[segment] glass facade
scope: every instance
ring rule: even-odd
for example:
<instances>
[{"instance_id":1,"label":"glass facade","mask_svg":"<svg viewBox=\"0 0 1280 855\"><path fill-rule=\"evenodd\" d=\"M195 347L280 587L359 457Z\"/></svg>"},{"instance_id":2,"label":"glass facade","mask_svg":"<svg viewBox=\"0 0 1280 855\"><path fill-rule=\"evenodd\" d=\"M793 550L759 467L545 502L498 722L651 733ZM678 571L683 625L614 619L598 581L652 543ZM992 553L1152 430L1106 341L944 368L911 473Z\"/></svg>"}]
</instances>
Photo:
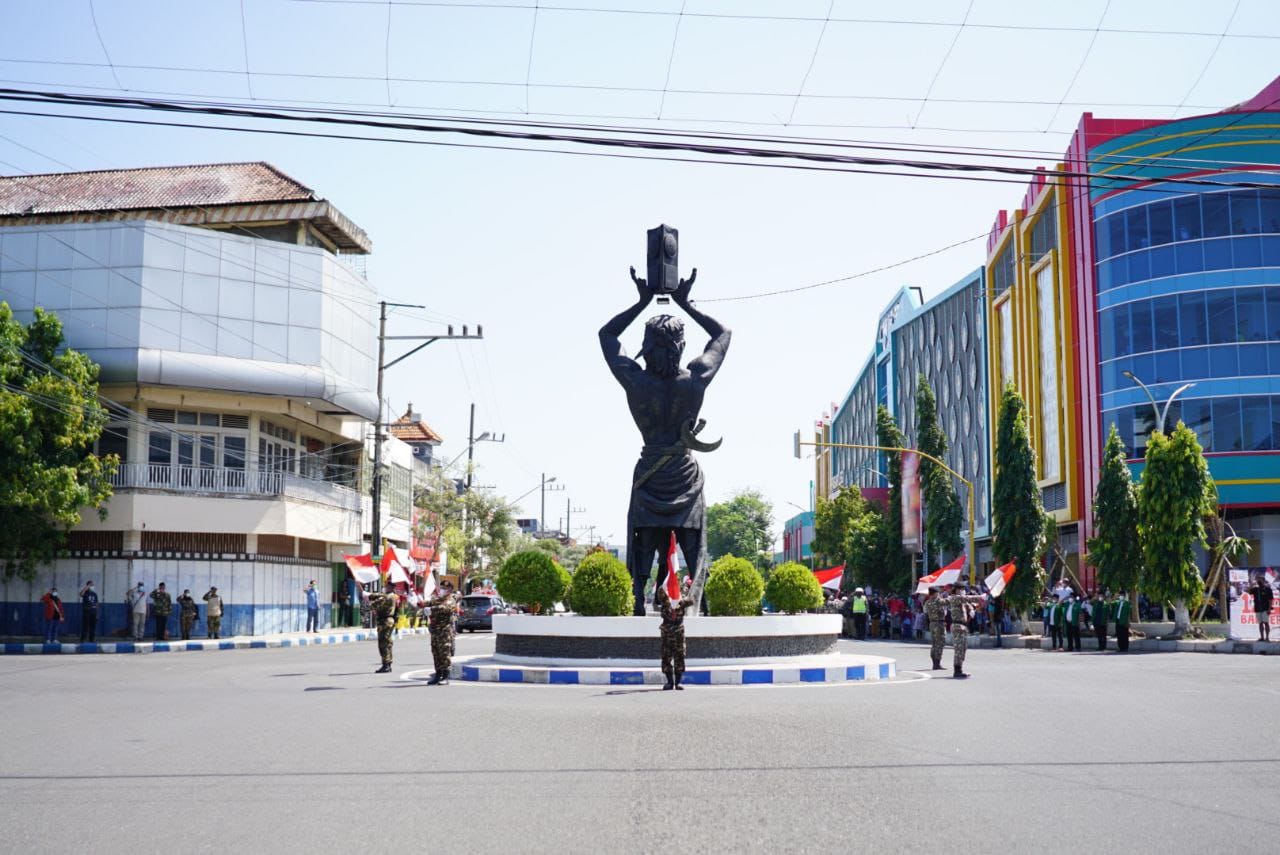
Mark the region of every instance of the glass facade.
<instances>
[{"instance_id":1,"label":"glass facade","mask_svg":"<svg viewBox=\"0 0 1280 855\"><path fill-rule=\"evenodd\" d=\"M1196 431L1206 452L1280 450L1280 430L1272 418L1280 418L1280 396L1272 396L1269 378L1280 374L1280 191L1279 187L1182 194L1148 190L1111 198L1096 221L1099 355L1104 428L1114 422L1132 455L1140 457L1157 419L1148 401L1133 403L1134 384L1126 370L1150 386L1162 404L1175 384L1197 384L1169 408L1166 430L1180 419ZM1249 174L1249 181L1277 182L1275 175ZM1128 196L1142 201L1122 208Z\"/></svg>"}]
</instances>

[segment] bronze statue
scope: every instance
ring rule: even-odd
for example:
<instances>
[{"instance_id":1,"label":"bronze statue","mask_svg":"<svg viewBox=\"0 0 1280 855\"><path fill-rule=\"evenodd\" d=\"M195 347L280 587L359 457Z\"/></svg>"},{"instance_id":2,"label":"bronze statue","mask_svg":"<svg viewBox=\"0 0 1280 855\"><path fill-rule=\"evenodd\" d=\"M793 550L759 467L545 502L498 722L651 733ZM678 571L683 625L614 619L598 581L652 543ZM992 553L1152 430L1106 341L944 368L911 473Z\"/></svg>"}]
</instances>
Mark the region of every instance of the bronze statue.
<instances>
[{"instance_id":1,"label":"bronze statue","mask_svg":"<svg viewBox=\"0 0 1280 855\"><path fill-rule=\"evenodd\" d=\"M705 573L705 504L703 494L703 475L691 451L713 451L720 442L704 443L695 438L706 422L698 418L705 392L721 366L730 341L730 330L692 306L689 298L697 271L674 287L637 278L633 267L630 272L639 300L607 323L599 332L602 351L613 374L625 391L630 411L645 443L634 470L628 517L628 568L633 579L634 614L644 616L644 590L654 561L668 543L673 530L695 582L693 597L698 598ZM711 337L706 347L684 370L679 366L685 343L683 322L668 314L657 315L646 321L643 343L638 357L644 359L644 366L626 355L618 338L655 298L655 292L669 293L672 300ZM674 269L675 231L662 226L649 233L652 248L654 232L660 232L669 257L668 272ZM656 269L651 257L650 270Z\"/></svg>"}]
</instances>

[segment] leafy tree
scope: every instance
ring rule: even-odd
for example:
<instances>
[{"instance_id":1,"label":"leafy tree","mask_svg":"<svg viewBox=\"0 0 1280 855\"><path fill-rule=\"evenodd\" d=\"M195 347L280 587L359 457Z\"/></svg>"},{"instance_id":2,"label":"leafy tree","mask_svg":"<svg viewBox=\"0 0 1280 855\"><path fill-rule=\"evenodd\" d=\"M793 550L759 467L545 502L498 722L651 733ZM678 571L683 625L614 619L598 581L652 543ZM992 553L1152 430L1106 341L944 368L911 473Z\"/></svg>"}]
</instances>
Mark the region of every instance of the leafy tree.
<instances>
[{"instance_id":1,"label":"leafy tree","mask_svg":"<svg viewBox=\"0 0 1280 855\"><path fill-rule=\"evenodd\" d=\"M1174 636L1180 636L1190 631L1189 609L1198 605L1205 589L1195 559L1194 546L1206 544L1204 516L1211 513L1212 484L1201 448L1194 433L1180 421L1171 435L1153 432L1146 447L1146 463L1138 490L1138 522L1146 571L1141 582L1143 590L1157 602L1173 602L1175 617Z\"/></svg>"},{"instance_id":2,"label":"leafy tree","mask_svg":"<svg viewBox=\"0 0 1280 855\"><path fill-rule=\"evenodd\" d=\"M1007 608L1022 611L1035 604L1044 586L1044 574L1039 562L1044 542L1044 514L1040 490L1036 482L1035 461L1030 442L1024 400L1010 382L1002 393L995 456L993 511L993 554L999 564L1015 561L1017 569L1003 596Z\"/></svg>"},{"instance_id":3,"label":"leafy tree","mask_svg":"<svg viewBox=\"0 0 1280 855\"><path fill-rule=\"evenodd\" d=\"M798 562L786 562L776 567L765 588L764 597L776 609L790 614L820 607L823 602L822 587L811 570Z\"/></svg>"},{"instance_id":4,"label":"leafy tree","mask_svg":"<svg viewBox=\"0 0 1280 855\"><path fill-rule=\"evenodd\" d=\"M834 500L818 497L814 518L814 531L813 550L819 562L824 566L844 561L848 551L848 537L853 521L864 514L867 503L856 486L841 487Z\"/></svg>"},{"instance_id":5,"label":"leafy tree","mask_svg":"<svg viewBox=\"0 0 1280 855\"><path fill-rule=\"evenodd\" d=\"M534 613L552 613L554 604L561 599L572 583L569 574L545 552L534 549L515 553L506 559L502 566L497 582L497 588L503 598L512 602L530 606Z\"/></svg>"},{"instance_id":6,"label":"leafy tree","mask_svg":"<svg viewBox=\"0 0 1280 855\"><path fill-rule=\"evenodd\" d=\"M505 498L477 490L465 491L452 476L440 470L432 470L424 484L416 490L415 503L422 512L419 518L419 536L437 534L442 537L449 551L451 572L457 572L463 584L474 573L483 571L485 567L498 566L523 543Z\"/></svg>"},{"instance_id":7,"label":"leafy tree","mask_svg":"<svg viewBox=\"0 0 1280 855\"><path fill-rule=\"evenodd\" d=\"M886 512L883 516L881 553L884 564L885 588L904 591L911 584L913 573L911 557L902 549L902 466L900 453L885 452L889 490ZM876 420L877 442L880 446L901 448L906 446L906 438L887 408L880 404L877 409Z\"/></svg>"},{"instance_id":8,"label":"leafy tree","mask_svg":"<svg viewBox=\"0 0 1280 855\"><path fill-rule=\"evenodd\" d=\"M729 501L711 505L707 510L707 544L709 554L714 557L733 555L747 557L759 568L769 561L768 551L772 548L774 537L770 529L773 523L772 508L759 491L745 490L732 497Z\"/></svg>"},{"instance_id":9,"label":"leafy tree","mask_svg":"<svg viewBox=\"0 0 1280 855\"><path fill-rule=\"evenodd\" d=\"M710 614L714 616L746 616L759 614L761 598L764 591L765 583L758 570L749 560L731 555L720 556L711 566L704 591Z\"/></svg>"},{"instance_id":10,"label":"leafy tree","mask_svg":"<svg viewBox=\"0 0 1280 855\"><path fill-rule=\"evenodd\" d=\"M575 573L578 568L585 557L594 550L592 548L582 544L577 544L572 546L564 547L561 552L559 559L560 563L571 573ZM600 552L605 551L601 549Z\"/></svg>"},{"instance_id":11,"label":"leafy tree","mask_svg":"<svg viewBox=\"0 0 1280 855\"><path fill-rule=\"evenodd\" d=\"M886 544L888 540L885 534L886 516L877 503L865 501L863 514L852 521L847 536L845 561L846 570L841 583L842 592L849 593L856 585L872 585L878 590L902 590L905 581L889 576L890 562L886 555ZM896 554L901 555L900 545Z\"/></svg>"},{"instance_id":12,"label":"leafy tree","mask_svg":"<svg viewBox=\"0 0 1280 855\"><path fill-rule=\"evenodd\" d=\"M0 301L0 532L0 559L3 563L3 578L33 579L40 565L50 563L65 545L67 532L81 521L81 508L96 508L101 519L106 517L105 501L111 496L110 479L119 462L115 454L101 459L93 454L93 447L109 418L97 398L99 368L87 356L70 349L58 352L63 340L61 323L57 317L36 307L32 322L25 327L15 319L7 303Z\"/></svg>"},{"instance_id":13,"label":"leafy tree","mask_svg":"<svg viewBox=\"0 0 1280 855\"><path fill-rule=\"evenodd\" d=\"M920 474L923 498L926 510L926 535L930 547L929 552L933 569L941 566L943 554L953 557L963 549L963 542L960 534L963 523L963 515L953 482L953 476L942 467L925 457L920 458ZM940 460L945 460L949 442L938 418L935 396L925 376L922 372L918 378L916 399L917 449Z\"/></svg>"},{"instance_id":14,"label":"leafy tree","mask_svg":"<svg viewBox=\"0 0 1280 855\"><path fill-rule=\"evenodd\" d=\"M1097 568L1098 586L1114 592L1131 592L1137 589L1141 580L1143 565L1142 547L1139 539L1137 495L1126 459L1124 446L1113 422L1103 452L1103 462L1093 505L1095 536L1089 539L1087 560Z\"/></svg>"},{"instance_id":15,"label":"leafy tree","mask_svg":"<svg viewBox=\"0 0 1280 855\"><path fill-rule=\"evenodd\" d=\"M562 551L562 546L558 540L551 538L543 538L535 541L534 547L548 553L554 558L559 558Z\"/></svg>"}]
</instances>

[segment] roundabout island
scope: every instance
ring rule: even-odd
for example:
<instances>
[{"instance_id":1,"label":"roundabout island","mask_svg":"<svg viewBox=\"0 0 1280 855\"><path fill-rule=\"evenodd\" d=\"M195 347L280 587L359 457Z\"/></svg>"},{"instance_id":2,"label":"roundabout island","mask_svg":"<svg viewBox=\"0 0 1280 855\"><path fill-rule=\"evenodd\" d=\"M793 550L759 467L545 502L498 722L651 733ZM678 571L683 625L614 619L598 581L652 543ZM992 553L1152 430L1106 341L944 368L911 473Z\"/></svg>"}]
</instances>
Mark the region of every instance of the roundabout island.
<instances>
[{"instance_id":1,"label":"roundabout island","mask_svg":"<svg viewBox=\"0 0 1280 855\"><path fill-rule=\"evenodd\" d=\"M666 681L660 667L659 617L613 617L494 615L495 653L491 656L460 659L452 663L452 679L471 682L620 685L659 685ZM887 680L896 676L896 662L888 657L842 653L838 647L841 618L830 613L739 617L688 617L685 626L687 649L684 682L689 685L753 685L849 682Z\"/></svg>"}]
</instances>

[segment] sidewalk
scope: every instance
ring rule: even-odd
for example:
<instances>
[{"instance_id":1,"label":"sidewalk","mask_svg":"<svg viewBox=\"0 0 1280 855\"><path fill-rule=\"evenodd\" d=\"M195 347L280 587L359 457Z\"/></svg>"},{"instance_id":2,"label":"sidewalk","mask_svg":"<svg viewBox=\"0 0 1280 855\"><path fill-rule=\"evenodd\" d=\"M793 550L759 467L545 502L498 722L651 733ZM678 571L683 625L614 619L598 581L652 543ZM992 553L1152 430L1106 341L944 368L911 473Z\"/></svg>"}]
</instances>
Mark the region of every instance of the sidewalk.
<instances>
[{"instance_id":1,"label":"sidewalk","mask_svg":"<svg viewBox=\"0 0 1280 855\"><path fill-rule=\"evenodd\" d=\"M129 654L138 654L282 648L352 643L376 639L376 630L360 628L337 628L316 633L296 632L214 639L170 640L161 642L151 641L113 640L95 643L53 643L10 641L2 643L0 655ZM423 627L396 630L396 638L427 634L428 630Z\"/></svg>"},{"instance_id":2,"label":"sidewalk","mask_svg":"<svg viewBox=\"0 0 1280 855\"><path fill-rule=\"evenodd\" d=\"M1154 638L1138 639L1130 639L1129 653L1184 652L1231 654L1280 655L1280 642L1245 641L1226 639L1209 639L1163 640ZM1026 636L1016 635L1003 635L1002 649L1025 649L1050 651L1051 639L1037 635ZM996 649L996 638L982 634L970 633L968 640L968 649ZM1098 652L1096 636L1082 634L1082 652ZM1107 652L1116 652L1115 638L1108 635ZM902 643L926 645L930 643L927 639L912 639ZM952 644L948 634L947 643Z\"/></svg>"}]
</instances>

